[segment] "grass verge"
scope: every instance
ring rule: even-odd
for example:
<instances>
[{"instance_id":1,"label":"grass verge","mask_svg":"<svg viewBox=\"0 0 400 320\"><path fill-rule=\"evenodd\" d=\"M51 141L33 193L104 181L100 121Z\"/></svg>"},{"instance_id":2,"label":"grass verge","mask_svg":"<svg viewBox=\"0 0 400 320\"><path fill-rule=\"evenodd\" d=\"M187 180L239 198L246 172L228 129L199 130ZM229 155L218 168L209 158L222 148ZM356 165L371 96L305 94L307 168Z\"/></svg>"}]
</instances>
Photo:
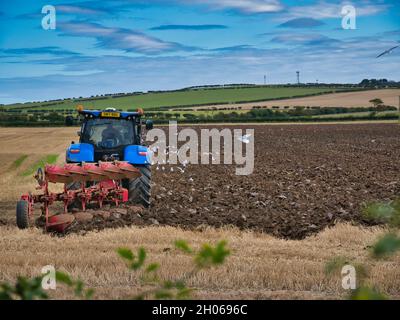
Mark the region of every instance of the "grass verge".
<instances>
[{"instance_id":1,"label":"grass verge","mask_svg":"<svg viewBox=\"0 0 400 320\"><path fill-rule=\"evenodd\" d=\"M15 169L19 168L22 164L28 157L28 155L22 155L19 157L11 164L10 169Z\"/></svg>"},{"instance_id":2,"label":"grass verge","mask_svg":"<svg viewBox=\"0 0 400 320\"><path fill-rule=\"evenodd\" d=\"M26 170L23 173L22 171L22 176L24 176L24 177L32 175L39 167L43 167L47 164L52 164L56 163L57 159L58 159L58 155L54 154L50 154L48 155L47 155L43 158L39 160L33 164Z\"/></svg>"}]
</instances>

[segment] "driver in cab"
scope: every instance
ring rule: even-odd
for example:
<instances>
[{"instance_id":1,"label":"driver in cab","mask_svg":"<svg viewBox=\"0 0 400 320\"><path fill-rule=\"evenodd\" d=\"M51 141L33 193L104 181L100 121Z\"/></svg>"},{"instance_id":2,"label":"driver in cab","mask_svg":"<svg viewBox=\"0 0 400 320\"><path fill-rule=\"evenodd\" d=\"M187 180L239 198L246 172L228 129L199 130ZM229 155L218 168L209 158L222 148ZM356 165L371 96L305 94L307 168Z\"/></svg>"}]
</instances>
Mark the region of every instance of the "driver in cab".
<instances>
[{"instance_id":1,"label":"driver in cab","mask_svg":"<svg viewBox=\"0 0 400 320\"><path fill-rule=\"evenodd\" d=\"M117 143L121 141L121 136L119 131L113 127L111 123L107 125L107 127L103 130L102 135L102 140L103 142L110 141L110 140L113 141L113 144L119 144Z\"/></svg>"}]
</instances>

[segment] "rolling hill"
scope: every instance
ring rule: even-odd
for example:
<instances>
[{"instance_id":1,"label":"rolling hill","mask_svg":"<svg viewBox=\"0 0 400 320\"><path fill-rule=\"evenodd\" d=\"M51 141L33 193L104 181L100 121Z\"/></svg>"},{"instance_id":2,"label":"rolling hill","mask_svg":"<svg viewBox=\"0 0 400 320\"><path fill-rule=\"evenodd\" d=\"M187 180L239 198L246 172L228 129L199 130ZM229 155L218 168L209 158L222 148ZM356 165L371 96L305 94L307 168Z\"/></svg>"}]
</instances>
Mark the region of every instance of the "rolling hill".
<instances>
[{"instance_id":1,"label":"rolling hill","mask_svg":"<svg viewBox=\"0 0 400 320\"><path fill-rule=\"evenodd\" d=\"M86 108L101 109L108 107L115 107L123 110L134 109L140 107L144 109L158 109L162 107L174 107L219 104L239 103L257 101L263 101L296 97L303 97L347 90L343 88L315 87L306 87L259 86L255 87L204 89L173 91L132 94L94 97L88 98L59 100L7 105L2 107L6 109L33 110L63 110L74 109L77 104L83 104Z\"/></svg>"}]
</instances>

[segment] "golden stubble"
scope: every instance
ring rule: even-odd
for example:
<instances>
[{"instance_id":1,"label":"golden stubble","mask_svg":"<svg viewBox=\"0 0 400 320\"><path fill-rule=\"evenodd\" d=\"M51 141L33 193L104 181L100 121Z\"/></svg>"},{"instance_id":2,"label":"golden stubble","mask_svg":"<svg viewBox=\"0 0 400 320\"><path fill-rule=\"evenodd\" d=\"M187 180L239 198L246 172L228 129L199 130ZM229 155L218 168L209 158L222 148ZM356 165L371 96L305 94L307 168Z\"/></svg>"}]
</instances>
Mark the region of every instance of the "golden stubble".
<instances>
[{"instance_id":1,"label":"golden stubble","mask_svg":"<svg viewBox=\"0 0 400 320\"><path fill-rule=\"evenodd\" d=\"M325 276L324 270L326 263L336 256L345 256L351 261L367 265L371 283L393 297L400 297L400 271L398 267L400 260L398 256L377 263L370 259L368 247L385 231L380 228L364 228L347 224L340 224L317 235L301 240L288 240L278 239L268 235L230 228L215 229L207 228L201 231L189 231L171 227L156 227L111 229L80 235L69 235L61 238L48 235L37 229L23 230L8 226L0 227L0 281L13 281L18 275L33 276L40 274L41 268L46 265L54 265L57 269L68 272L72 277L82 279L86 285L96 290L95 298L104 299L128 298L146 288L141 285L138 274L128 270L124 263L117 255L115 250L120 247L128 247L134 250L142 246L148 250L148 262L158 262L162 265L158 273L162 279L175 279L190 271L193 265L190 257L174 249L174 240L185 239L197 249L204 242L215 243L221 239L227 240L232 253L223 266L198 273L187 281L189 285L197 288L194 298L240 299L244 298L257 299L328 299L345 297L346 291L342 289L340 275ZM51 294L53 298L61 299L73 297L67 288L60 287Z\"/></svg>"}]
</instances>

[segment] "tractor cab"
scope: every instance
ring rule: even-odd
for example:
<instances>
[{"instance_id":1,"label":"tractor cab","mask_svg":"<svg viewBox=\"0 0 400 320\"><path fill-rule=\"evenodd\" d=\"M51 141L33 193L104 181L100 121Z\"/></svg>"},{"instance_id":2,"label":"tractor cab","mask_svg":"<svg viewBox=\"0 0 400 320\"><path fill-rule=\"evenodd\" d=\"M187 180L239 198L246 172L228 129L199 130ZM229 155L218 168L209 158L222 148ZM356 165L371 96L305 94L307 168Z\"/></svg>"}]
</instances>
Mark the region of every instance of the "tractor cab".
<instances>
[{"instance_id":1,"label":"tractor cab","mask_svg":"<svg viewBox=\"0 0 400 320\"><path fill-rule=\"evenodd\" d=\"M132 164L147 164L147 148L143 146L142 131L143 120L142 122L143 110L140 109L136 112L122 112L112 108L108 108L103 111L78 109L79 114L83 117L81 129L78 133L80 139L78 144L73 143L67 150L67 162L74 163L81 162L115 161L113 160L127 161ZM147 130L152 129L153 125L151 121L146 121L145 125Z\"/></svg>"},{"instance_id":2,"label":"tractor cab","mask_svg":"<svg viewBox=\"0 0 400 320\"><path fill-rule=\"evenodd\" d=\"M104 150L124 147L125 146L135 144L140 144L140 139L136 139L139 137L138 132L135 132L137 128L132 121L121 119L94 118L86 120L80 133L80 143L89 143L94 145L95 149Z\"/></svg>"}]
</instances>

